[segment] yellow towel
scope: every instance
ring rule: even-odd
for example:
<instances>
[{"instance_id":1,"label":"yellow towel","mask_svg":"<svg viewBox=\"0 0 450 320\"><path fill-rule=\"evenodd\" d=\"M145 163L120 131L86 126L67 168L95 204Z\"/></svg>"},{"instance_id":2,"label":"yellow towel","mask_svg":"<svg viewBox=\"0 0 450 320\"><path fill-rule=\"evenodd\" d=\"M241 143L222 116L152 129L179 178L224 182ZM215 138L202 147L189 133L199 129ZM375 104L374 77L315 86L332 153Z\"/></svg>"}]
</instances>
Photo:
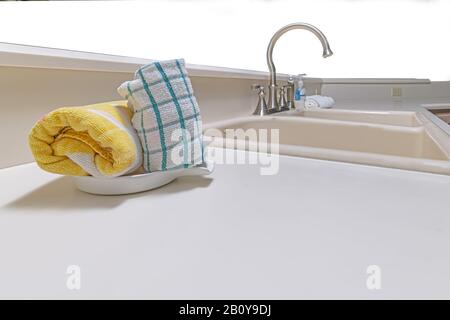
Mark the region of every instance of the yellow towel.
<instances>
[{"instance_id":1,"label":"yellow towel","mask_svg":"<svg viewBox=\"0 0 450 320\"><path fill-rule=\"evenodd\" d=\"M42 169L54 173L79 176L90 175L97 177L115 177L129 173L139 168L142 163L142 151L138 136L131 124L132 111L127 106L127 101L116 101L79 107L63 107L49 113L34 126L29 135L29 145L37 163Z\"/></svg>"}]
</instances>

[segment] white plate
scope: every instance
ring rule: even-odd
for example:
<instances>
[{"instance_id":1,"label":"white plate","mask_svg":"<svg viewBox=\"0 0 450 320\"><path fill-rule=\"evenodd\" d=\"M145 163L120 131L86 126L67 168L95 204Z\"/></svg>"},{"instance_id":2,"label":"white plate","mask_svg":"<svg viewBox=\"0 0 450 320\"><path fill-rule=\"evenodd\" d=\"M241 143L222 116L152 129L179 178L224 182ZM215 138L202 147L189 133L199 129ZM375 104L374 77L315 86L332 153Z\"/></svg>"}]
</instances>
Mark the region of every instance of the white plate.
<instances>
[{"instance_id":1,"label":"white plate","mask_svg":"<svg viewBox=\"0 0 450 320\"><path fill-rule=\"evenodd\" d=\"M93 194L104 195L117 195L128 194L146 191L160 187L173 181L178 177L184 176L207 175L211 173L214 169L214 162L206 160L204 164L192 168L184 169L180 169L125 176L122 176L114 178L97 178L90 176L80 176L72 177L77 188L82 191Z\"/></svg>"}]
</instances>

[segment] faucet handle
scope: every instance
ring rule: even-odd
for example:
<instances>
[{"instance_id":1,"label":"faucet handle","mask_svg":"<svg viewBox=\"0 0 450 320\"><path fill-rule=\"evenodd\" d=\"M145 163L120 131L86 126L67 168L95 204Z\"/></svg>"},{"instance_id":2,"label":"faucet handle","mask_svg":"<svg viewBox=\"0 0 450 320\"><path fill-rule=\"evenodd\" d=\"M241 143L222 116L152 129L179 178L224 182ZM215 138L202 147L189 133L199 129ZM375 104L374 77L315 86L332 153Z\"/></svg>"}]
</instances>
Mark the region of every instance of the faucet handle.
<instances>
[{"instance_id":1,"label":"faucet handle","mask_svg":"<svg viewBox=\"0 0 450 320\"><path fill-rule=\"evenodd\" d=\"M253 115L257 115L262 116L268 114L268 109L265 97L265 87L258 84L254 84L250 87L254 90L258 91L258 95L259 97L257 106L253 114Z\"/></svg>"},{"instance_id":2,"label":"faucet handle","mask_svg":"<svg viewBox=\"0 0 450 320\"><path fill-rule=\"evenodd\" d=\"M265 90L264 86L257 84L253 84L252 86L251 84L251 89L253 90L257 90L259 94L260 93L263 92L264 94Z\"/></svg>"},{"instance_id":3,"label":"faucet handle","mask_svg":"<svg viewBox=\"0 0 450 320\"><path fill-rule=\"evenodd\" d=\"M285 110L288 108L287 97L288 85L284 85L280 88L279 95L279 99L278 103L280 110Z\"/></svg>"},{"instance_id":4,"label":"faucet handle","mask_svg":"<svg viewBox=\"0 0 450 320\"><path fill-rule=\"evenodd\" d=\"M257 84L253 84L251 87L254 91L258 91L259 98L263 100L265 100L265 87L261 85Z\"/></svg>"}]
</instances>

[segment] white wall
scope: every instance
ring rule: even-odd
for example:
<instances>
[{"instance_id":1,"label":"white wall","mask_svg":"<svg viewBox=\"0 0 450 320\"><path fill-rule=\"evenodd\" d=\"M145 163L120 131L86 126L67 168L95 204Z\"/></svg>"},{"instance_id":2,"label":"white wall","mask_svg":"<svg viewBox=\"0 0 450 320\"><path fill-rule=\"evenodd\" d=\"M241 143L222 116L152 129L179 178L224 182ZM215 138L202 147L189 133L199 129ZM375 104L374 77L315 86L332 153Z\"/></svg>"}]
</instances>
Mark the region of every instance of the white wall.
<instances>
[{"instance_id":1,"label":"white wall","mask_svg":"<svg viewBox=\"0 0 450 320\"><path fill-rule=\"evenodd\" d=\"M50 2L0 2L0 41L158 59L184 57L190 63L224 66L249 69L266 70L265 52L268 41L276 29L290 22L303 21L316 25L327 35L335 55L328 59L322 59L320 44L312 35L302 31L294 31L279 40L275 53L277 71L288 73L305 72L312 76L325 77L394 77L429 78L433 80L450 80L449 54L450 50L450 1L444 0L231 0L224 1L203 0L160 0L156 1Z\"/></svg>"}]
</instances>

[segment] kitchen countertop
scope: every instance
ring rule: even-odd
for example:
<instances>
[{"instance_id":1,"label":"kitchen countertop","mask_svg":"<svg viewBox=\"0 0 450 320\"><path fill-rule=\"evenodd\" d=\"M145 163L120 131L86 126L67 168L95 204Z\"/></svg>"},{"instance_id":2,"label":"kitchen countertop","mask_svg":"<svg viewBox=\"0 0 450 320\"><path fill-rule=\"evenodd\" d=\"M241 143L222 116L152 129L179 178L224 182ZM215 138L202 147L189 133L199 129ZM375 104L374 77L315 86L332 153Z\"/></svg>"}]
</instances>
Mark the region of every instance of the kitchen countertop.
<instances>
[{"instance_id":1,"label":"kitchen countertop","mask_svg":"<svg viewBox=\"0 0 450 320\"><path fill-rule=\"evenodd\" d=\"M375 298L450 298L450 217L447 199L450 189L450 176L431 174L310 159L280 156L279 174L271 176L262 176L257 165L218 165L210 177L183 177L157 190L126 196L96 196L83 193L75 189L70 178L49 174L30 164L0 170L0 178L4 186L0 198L0 298L121 298L226 299ZM81 269L81 290L69 290L66 286L67 277L66 270L69 265L78 265ZM368 290L366 269L370 264L381 267L381 290Z\"/></svg>"}]
</instances>

